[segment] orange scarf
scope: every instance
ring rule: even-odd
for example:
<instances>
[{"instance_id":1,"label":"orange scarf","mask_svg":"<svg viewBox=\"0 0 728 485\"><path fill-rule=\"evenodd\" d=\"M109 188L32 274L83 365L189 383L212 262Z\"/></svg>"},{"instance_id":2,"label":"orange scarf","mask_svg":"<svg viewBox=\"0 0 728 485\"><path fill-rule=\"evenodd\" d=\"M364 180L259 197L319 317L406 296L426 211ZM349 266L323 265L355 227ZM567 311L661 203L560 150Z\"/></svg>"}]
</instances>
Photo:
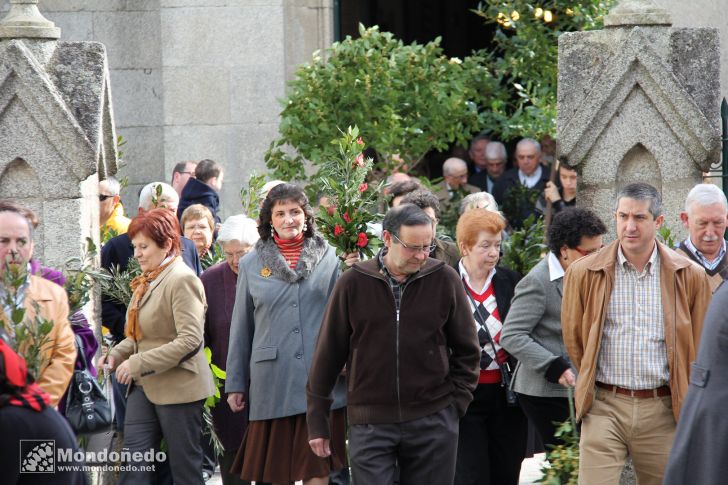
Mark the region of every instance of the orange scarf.
<instances>
[{"instance_id":1,"label":"orange scarf","mask_svg":"<svg viewBox=\"0 0 728 485\"><path fill-rule=\"evenodd\" d=\"M127 318L127 323L125 331L126 336L138 342L142 337L142 333L138 321L138 313L140 304L143 297L149 288L151 282L158 277L160 273L173 263L178 258L174 257L168 262L151 271L143 273L133 279L130 285L133 292L132 299L130 303Z\"/></svg>"}]
</instances>

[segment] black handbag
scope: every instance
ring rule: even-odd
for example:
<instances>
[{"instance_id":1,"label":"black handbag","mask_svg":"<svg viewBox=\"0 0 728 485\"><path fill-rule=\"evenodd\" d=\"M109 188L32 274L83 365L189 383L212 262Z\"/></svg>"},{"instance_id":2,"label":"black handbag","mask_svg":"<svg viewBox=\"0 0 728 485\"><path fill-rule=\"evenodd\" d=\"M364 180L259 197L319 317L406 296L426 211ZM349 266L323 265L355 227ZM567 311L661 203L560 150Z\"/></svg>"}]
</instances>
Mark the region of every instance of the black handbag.
<instances>
[{"instance_id":1,"label":"black handbag","mask_svg":"<svg viewBox=\"0 0 728 485\"><path fill-rule=\"evenodd\" d=\"M65 415L75 433L79 435L87 435L109 431L113 422L113 416L110 397L107 393L110 388L110 383L107 375L104 388L102 388L88 370L88 364L86 360L83 344L79 336L75 336L79 356L83 365L83 369L74 370L67 396Z\"/></svg>"}]
</instances>

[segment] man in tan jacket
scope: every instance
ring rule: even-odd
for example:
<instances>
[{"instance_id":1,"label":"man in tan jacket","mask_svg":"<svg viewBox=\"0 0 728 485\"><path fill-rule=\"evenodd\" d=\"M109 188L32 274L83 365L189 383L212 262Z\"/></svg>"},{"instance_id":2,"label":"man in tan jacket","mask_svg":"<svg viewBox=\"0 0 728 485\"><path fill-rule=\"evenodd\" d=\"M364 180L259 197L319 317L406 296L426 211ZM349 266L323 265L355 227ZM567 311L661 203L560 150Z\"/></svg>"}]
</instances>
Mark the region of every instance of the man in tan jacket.
<instances>
[{"instance_id":1,"label":"man in tan jacket","mask_svg":"<svg viewBox=\"0 0 728 485\"><path fill-rule=\"evenodd\" d=\"M618 239L597 253L580 259L571 265L565 276L562 309L562 328L565 343L572 363L577 370L576 397L577 418L582 420L579 481L585 484L617 484L627 453L631 455L640 485L661 484L682 402L688 389L690 366L696 355L704 315L711 297L707 276L703 269L656 240L656 232L663 222L661 197L655 188L644 183L626 185L618 194L615 214Z\"/></svg>"},{"instance_id":2,"label":"man in tan jacket","mask_svg":"<svg viewBox=\"0 0 728 485\"><path fill-rule=\"evenodd\" d=\"M35 319L34 302L38 305L41 317L53 322L53 326L48 336L48 343L43 347L44 361L36 381L51 397L51 405L56 406L65 392L73 372L76 355L74 335L68 320L69 307L65 291L60 286L33 275L28 275L20 290L23 300L22 306L26 309L26 318ZM32 224L19 212L10 208L0 211L0 295L3 305L3 311L0 315L0 322L12 337L14 330L6 315L8 310L5 306L5 289L1 279L5 272L7 264L28 265L33 253Z\"/></svg>"}]
</instances>

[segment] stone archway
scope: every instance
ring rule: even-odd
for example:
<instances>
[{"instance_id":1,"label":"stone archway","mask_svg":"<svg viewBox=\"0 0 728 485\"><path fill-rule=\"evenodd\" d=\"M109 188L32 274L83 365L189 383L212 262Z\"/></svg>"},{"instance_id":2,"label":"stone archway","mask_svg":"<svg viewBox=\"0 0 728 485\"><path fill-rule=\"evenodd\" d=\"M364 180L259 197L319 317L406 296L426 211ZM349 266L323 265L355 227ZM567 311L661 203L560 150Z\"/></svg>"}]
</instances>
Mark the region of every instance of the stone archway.
<instances>
[{"instance_id":1,"label":"stone archway","mask_svg":"<svg viewBox=\"0 0 728 485\"><path fill-rule=\"evenodd\" d=\"M627 184L635 182L643 182L648 183L656 188L661 194L663 185L661 170L656 158L643 144L637 143L627 152L619 163L617 170L617 177L615 187L617 192Z\"/></svg>"}]
</instances>

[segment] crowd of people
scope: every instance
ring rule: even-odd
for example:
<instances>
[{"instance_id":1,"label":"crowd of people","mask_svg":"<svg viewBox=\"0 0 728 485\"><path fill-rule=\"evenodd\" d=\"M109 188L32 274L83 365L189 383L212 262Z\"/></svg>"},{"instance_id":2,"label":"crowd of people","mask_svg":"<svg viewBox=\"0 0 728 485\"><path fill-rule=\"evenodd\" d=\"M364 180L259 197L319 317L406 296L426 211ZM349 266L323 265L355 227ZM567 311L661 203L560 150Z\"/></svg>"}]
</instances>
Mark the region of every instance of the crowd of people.
<instances>
[{"instance_id":1,"label":"crowd of people","mask_svg":"<svg viewBox=\"0 0 728 485\"><path fill-rule=\"evenodd\" d=\"M95 366L112 374L115 429L124 449L141 454L164 445L167 459L120 471L119 483L203 484L219 464L224 484L349 484L375 484L518 484L522 460L533 450L529 429L545 447L562 444L555 427L569 417L568 388L573 388L581 435L579 481L585 484L617 484L627 455L631 456L639 484L695 482L695 463L700 463L698 484L721 482L723 440L705 439L724 427L720 414L721 377L709 372L722 366L722 348L728 326L721 297L728 267L724 234L728 221L728 201L715 185L697 184L689 193L680 217L689 236L672 249L656 235L665 218L658 190L639 181L620 188L614 200L614 221L603 221L589 209L576 207L577 173L567 166L553 166L552 153L532 138L518 141L510 169L506 145L481 134L472 141L467 158L450 157L443 163L443 182L430 188L405 173L391 174L385 187L389 203L379 229L383 247L373 258L336 253L316 229L316 209L299 186L281 181L265 184L257 221L239 213L222 222L218 215L224 168L215 161L182 162L175 167L170 184L155 181L141 189L136 216L128 220L120 203L120 184L112 176L99 183L100 225L107 236L101 251L101 266L123 272L135 263L140 273L131 283L132 297L126 305L105 296L101 305L107 344ZM17 292L0 283L4 311L0 318L0 462L15 472L9 483L22 483L15 440L54 439L76 450L72 431L59 414L78 357L73 335L90 331L82 315L71 315L60 274L33 258L33 232L39 222L30 209L10 201L0 202L0 278L21 267ZM504 239L531 216L539 217L549 213L544 258L523 276L501 264ZM12 309L18 306L53 322L43 366L34 377L25 371L22 346L16 351ZM210 361L226 372L222 398L212 410L213 427L224 449L217 453L204 433L203 404L217 391L204 348L209 347ZM454 238L444 237L438 227L445 212L456 214ZM68 472L47 483L85 483L83 473ZM613 222L617 240L605 246L603 240ZM206 266L217 244L224 260ZM97 347L84 345L90 361ZM516 201L525 190L536 195Z\"/></svg>"}]
</instances>

